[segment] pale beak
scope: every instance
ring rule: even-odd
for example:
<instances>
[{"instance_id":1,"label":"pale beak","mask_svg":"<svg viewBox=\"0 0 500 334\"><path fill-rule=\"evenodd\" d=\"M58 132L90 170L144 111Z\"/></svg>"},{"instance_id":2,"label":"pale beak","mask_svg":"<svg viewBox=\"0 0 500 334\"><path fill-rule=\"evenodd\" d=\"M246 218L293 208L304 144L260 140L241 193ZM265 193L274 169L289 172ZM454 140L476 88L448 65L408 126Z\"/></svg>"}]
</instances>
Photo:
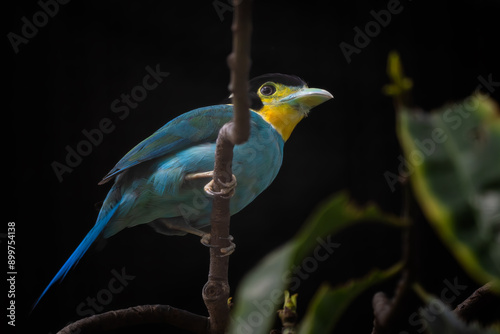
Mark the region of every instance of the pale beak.
<instances>
[{"instance_id":1,"label":"pale beak","mask_svg":"<svg viewBox=\"0 0 500 334\"><path fill-rule=\"evenodd\" d=\"M316 106L333 98L332 94L325 90L316 88L303 88L296 92L287 96L287 97L282 98L280 102L290 103L288 104L295 105L293 104L304 106L310 109Z\"/></svg>"}]
</instances>

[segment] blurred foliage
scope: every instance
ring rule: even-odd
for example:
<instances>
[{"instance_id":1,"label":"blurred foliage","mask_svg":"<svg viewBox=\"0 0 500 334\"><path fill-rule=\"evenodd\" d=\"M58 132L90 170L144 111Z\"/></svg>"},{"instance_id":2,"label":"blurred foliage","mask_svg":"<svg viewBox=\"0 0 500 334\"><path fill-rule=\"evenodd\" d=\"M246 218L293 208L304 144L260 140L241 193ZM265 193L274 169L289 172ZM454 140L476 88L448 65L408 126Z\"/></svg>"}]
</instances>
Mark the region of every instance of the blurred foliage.
<instances>
[{"instance_id":1,"label":"blurred foliage","mask_svg":"<svg viewBox=\"0 0 500 334\"><path fill-rule=\"evenodd\" d=\"M408 166L409 176L416 199L430 222L438 234L467 272L481 284L492 281L500 285L500 114L496 105L492 99L484 95L476 94L460 102L429 113L403 106L398 112L397 131Z\"/></svg>"},{"instance_id":2,"label":"blurred foliage","mask_svg":"<svg viewBox=\"0 0 500 334\"><path fill-rule=\"evenodd\" d=\"M438 110L427 112L410 106L412 81L404 75L399 55L393 51L388 57L388 74L392 82L384 87L383 92L395 100L397 133L404 155L404 175L399 175L400 180L409 179L413 196L442 241L472 278L482 285L490 281L495 290L500 288L500 113L494 101L486 95L475 94L461 102L444 106ZM318 244L331 243L330 238L342 229L362 221L380 222L402 227L408 226L411 222L383 213L374 205L360 208L352 204L346 194L342 193L325 202L313 213L299 233L291 240L270 254L246 276L236 294L236 305L233 311L229 333L249 332L267 334L275 320L277 307L281 302L279 298L289 285L293 266L305 261ZM337 287L332 287L325 283L318 290L301 322L297 327L299 333L330 333L349 304L362 292L399 272L404 264L399 263L386 270L375 269L364 278L356 279ZM432 333L497 333L492 329L483 329L475 325L466 325L438 299L426 295L422 297L429 307L420 311L421 322ZM437 309L441 310L429 316L430 312Z\"/></svg>"},{"instance_id":3,"label":"blurred foliage","mask_svg":"<svg viewBox=\"0 0 500 334\"><path fill-rule=\"evenodd\" d=\"M318 290L313 300L312 300L299 328L298 334L306 334L317 333L319 334L330 333L340 319L343 312L356 297L368 288L387 279L401 270L401 263L399 263L386 270L375 270L365 277L358 280L353 280L342 286L334 288L325 283Z\"/></svg>"},{"instance_id":4,"label":"blurred foliage","mask_svg":"<svg viewBox=\"0 0 500 334\"><path fill-rule=\"evenodd\" d=\"M277 307L282 304L279 298L288 287L293 267L303 262L319 246L323 247L329 254L333 253L335 248L339 246L331 241L334 234L347 227L360 222L369 222L389 224L400 227L406 224L398 217L381 212L375 205L369 205L361 209L350 202L346 194L342 193L323 203L309 219L299 233L291 240L267 256L249 273L241 284L235 295L235 306L233 310L229 333L240 333L251 329L251 333L269 333L269 329L275 321ZM336 311L340 314L351 298L349 294L358 294L364 289L377 282L376 277L387 275L380 272L375 272L366 279L351 282L347 287L333 290L341 304ZM350 291L342 297L340 295L344 289ZM310 316L318 308L314 308L309 312ZM332 313L336 310L328 310Z\"/></svg>"}]
</instances>

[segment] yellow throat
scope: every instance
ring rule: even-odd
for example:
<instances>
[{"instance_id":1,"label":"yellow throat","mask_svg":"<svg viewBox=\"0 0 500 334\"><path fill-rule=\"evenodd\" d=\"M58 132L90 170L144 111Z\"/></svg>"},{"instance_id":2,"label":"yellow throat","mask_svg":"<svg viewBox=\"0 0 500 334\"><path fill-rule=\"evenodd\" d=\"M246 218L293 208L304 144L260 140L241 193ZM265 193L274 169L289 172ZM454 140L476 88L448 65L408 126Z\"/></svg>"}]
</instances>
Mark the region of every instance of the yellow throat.
<instances>
[{"instance_id":1,"label":"yellow throat","mask_svg":"<svg viewBox=\"0 0 500 334\"><path fill-rule=\"evenodd\" d=\"M287 141L296 125L304 118L305 114L299 111L287 104L280 104L276 105L266 105L261 109L258 112L267 122L271 124L282 137L284 141Z\"/></svg>"},{"instance_id":2,"label":"yellow throat","mask_svg":"<svg viewBox=\"0 0 500 334\"><path fill-rule=\"evenodd\" d=\"M257 94L262 103L262 107L257 111L267 122L273 126L282 137L284 141L287 141L296 125L309 113L310 109L334 97L328 92L324 90L315 88L310 88L305 84L298 86L289 86L271 81L267 81L258 88Z\"/></svg>"}]
</instances>

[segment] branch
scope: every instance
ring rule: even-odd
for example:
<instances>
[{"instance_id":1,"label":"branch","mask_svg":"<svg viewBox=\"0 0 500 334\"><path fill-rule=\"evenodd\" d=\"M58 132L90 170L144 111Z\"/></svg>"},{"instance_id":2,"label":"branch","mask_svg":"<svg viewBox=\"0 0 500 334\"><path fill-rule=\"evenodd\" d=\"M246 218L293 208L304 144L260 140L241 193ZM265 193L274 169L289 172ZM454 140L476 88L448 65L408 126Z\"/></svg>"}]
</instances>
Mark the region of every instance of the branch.
<instances>
[{"instance_id":1,"label":"branch","mask_svg":"<svg viewBox=\"0 0 500 334\"><path fill-rule=\"evenodd\" d=\"M248 90L248 80L251 61L250 58L250 52L252 25L251 20L251 12L252 0L242 0L235 8L232 26L233 38L233 51L228 57L227 62L231 72L230 79L229 90L233 93L234 117L234 128L227 134L227 138L235 145L244 143L248 139L250 132L250 120Z\"/></svg>"},{"instance_id":2,"label":"branch","mask_svg":"<svg viewBox=\"0 0 500 334\"><path fill-rule=\"evenodd\" d=\"M419 265L419 258L417 246L419 245L419 234L417 222L417 213L416 215L417 206L406 177L403 181L404 200L402 216L410 224L404 232L402 243L402 260L404 264L402 276L395 291L393 299L389 300L385 293L381 292L377 292L373 297L372 303L374 310L374 324L372 334L390 333L393 326L403 312L413 283L417 280L417 276Z\"/></svg>"},{"instance_id":3,"label":"branch","mask_svg":"<svg viewBox=\"0 0 500 334\"><path fill-rule=\"evenodd\" d=\"M493 292L491 288L492 287L491 283L487 283L479 288L465 300L455 308L454 313L466 322L474 321L489 315L490 314L495 314L498 316L500 309L499 303L500 297Z\"/></svg>"},{"instance_id":4,"label":"branch","mask_svg":"<svg viewBox=\"0 0 500 334\"><path fill-rule=\"evenodd\" d=\"M250 65L251 7L251 0L244 0L235 6L232 28L233 34L233 51L228 57L228 65L231 71L231 76L229 88L233 95L234 114L233 121L226 124L220 130L216 144L213 184L214 192L221 192L222 183L228 183L232 178L233 145L242 144L248 139L250 131L250 121L248 91L248 76ZM203 289L203 299L210 315L210 334L220 334L224 333L229 321L229 310L227 302L229 297L230 290L228 282L228 272L229 258L221 253L222 248L229 247L230 243L229 227L230 223L230 199L223 195L216 194L213 199L213 205L211 217L211 233L210 265L208 279Z\"/></svg>"},{"instance_id":5,"label":"branch","mask_svg":"<svg viewBox=\"0 0 500 334\"><path fill-rule=\"evenodd\" d=\"M208 334L209 322L208 318L166 305L145 305L143 306L137 306L126 309L111 311L81 319L61 329L57 334L72 334L77 333L81 334L108 331L130 326L141 324L169 324L174 326L194 333L203 334Z\"/></svg>"}]
</instances>

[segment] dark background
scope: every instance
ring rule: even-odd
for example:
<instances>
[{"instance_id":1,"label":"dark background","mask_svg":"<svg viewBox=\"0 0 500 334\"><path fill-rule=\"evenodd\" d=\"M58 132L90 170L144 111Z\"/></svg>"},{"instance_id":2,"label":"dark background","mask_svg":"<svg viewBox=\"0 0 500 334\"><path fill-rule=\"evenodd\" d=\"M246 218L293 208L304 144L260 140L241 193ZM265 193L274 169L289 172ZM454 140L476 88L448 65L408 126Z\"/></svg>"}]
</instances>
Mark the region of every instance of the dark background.
<instances>
[{"instance_id":1,"label":"dark background","mask_svg":"<svg viewBox=\"0 0 500 334\"><path fill-rule=\"evenodd\" d=\"M231 49L231 11L218 14L211 1L72 1L59 7L58 11L16 54L6 35L11 32L21 35L24 15L30 21L41 8L35 1L16 1L5 11L7 24L4 31L7 60L7 93L9 122L3 122L10 135L5 142L9 150L3 163L16 166L3 176L8 182L6 192L16 189L16 204L6 202L7 220L16 222L17 309L16 330L25 333L53 333L78 317L77 306L107 286L115 270L136 277L104 307L103 311L143 304L167 304L205 315L201 290L207 278L208 252L195 237L165 237L144 226L128 229L109 239L102 251L89 251L61 284L55 284L30 316L29 308L95 222L97 214L94 204L104 199L110 185L96 186L99 181L129 149L174 117L195 108L215 104L228 95L229 72L225 60ZM394 113L391 100L380 92L387 82L386 63L389 50L399 50L406 72L414 81L413 97L416 104L428 110L470 95L480 83L479 76L500 82L498 42L499 1L401 1L402 10L348 63L339 46L342 41L354 45L355 27L362 29L373 19L369 11L386 9L389 1L273 2L255 1L251 76L272 72L300 75L312 87L328 89L336 98L318 107L297 127L286 145L283 167L273 185L244 210L232 218L231 232L238 247L230 260L230 282L233 293L242 277L266 254L292 237L314 208L327 197L345 189L359 205L371 200L388 212L400 213L401 190L391 191L383 172L397 173L399 149L394 130ZM386 268L400 258L400 233L395 229L367 224L345 231L332 239L342 246L299 287L299 313L304 313L309 299L322 281L338 284L367 273L373 267ZM438 295L445 288L444 279L466 285L466 291L456 299L455 304L467 297L477 287L439 244L428 227L421 243L422 277L423 286ZM85 138L81 131L96 129L103 118L109 118L115 127L60 183L50 165L55 161L64 163L67 145L73 148ZM111 102L141 83L147 67L157 67L171 74L122 120L111 109ZM392 293L394 281L363 293L345 313L336 333L370 333L372 325L371 297L378 289ZM166 328L150 326L132 330L157 334ZM411 332L421 328L402 319L401 329ZM498 87L492 95L498 100Z\"/></svg>"}]
</instances>

